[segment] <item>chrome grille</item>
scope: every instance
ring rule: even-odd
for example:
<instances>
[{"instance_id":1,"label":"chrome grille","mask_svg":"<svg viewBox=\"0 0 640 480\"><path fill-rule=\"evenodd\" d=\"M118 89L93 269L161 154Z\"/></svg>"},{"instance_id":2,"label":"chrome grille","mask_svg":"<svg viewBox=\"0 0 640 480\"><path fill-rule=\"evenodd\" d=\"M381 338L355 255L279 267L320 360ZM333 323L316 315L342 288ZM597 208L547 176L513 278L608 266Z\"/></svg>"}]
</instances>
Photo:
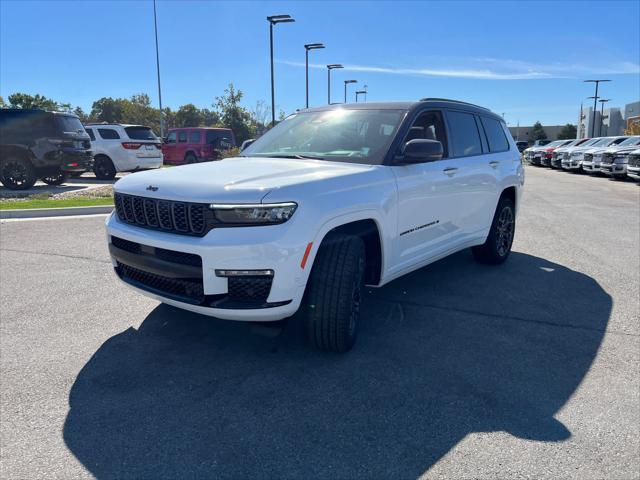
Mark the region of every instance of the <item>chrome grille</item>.
<instances>
[{"instance_id":1,"label":"chrome grille","mask_svg":"<svg viewBox=\"0 0 640 480\"><path fill-rule=\"evenodd\" d=\"M180 202L141 197L116 193L114 197L117 216L121 221L146 228L156 229L178 234L187 235L202 236L213 228L214 222L213 212L209 209L207 204Z\"/></svg>"},{"instance_id":2,"label":"chrome grille","mask_svg":"<svg viewBox=\"0 0 640 480\"><path fill-rule=\"evenodd\" d=\"M636 167L640 166L640 155L630 155L628 158L628 165L632 167Z\"/></svg>"}]
</instances>

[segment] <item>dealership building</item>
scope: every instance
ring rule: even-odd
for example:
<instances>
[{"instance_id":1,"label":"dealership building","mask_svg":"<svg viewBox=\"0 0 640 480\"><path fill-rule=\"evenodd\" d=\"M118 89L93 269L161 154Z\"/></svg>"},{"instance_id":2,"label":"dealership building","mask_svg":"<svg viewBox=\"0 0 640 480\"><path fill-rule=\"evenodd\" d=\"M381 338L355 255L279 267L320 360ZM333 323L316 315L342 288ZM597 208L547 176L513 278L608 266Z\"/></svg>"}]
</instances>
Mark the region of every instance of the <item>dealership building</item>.
<instances>
[{"instance_id":1,"label":"dealership building","mask_svg":"<svg viewBox=\"0 0 640 480\"><path fill-rule=\"evenodd\" d=\"M594 127L593 132L593 136L611 136L622 135L631 123L636 123L640 122L640 101L627 104L623 109L615 107L604 109L601 116L600 110L596 110ZM581 110L578 120L577 129L578 138L583 138L592 136L592 123L594 120L592 107L586 107Z\"/></svg>"}]
</instances>

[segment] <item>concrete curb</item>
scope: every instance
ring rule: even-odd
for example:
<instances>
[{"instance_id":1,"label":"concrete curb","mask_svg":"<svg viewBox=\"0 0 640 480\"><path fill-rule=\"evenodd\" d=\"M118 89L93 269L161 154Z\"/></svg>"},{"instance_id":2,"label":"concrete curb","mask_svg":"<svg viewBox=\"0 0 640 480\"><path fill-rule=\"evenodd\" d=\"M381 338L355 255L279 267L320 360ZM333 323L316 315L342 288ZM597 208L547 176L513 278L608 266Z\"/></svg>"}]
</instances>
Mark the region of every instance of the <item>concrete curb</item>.
<instances>
[{"instance_id":1,"label":"concrete curb","mask_svg":"<svg viewBox=\"0 0 640 480\"><path fill-rule=\"evenodd\" d=\"M27 209L0 210L0 219L30 218L66 216L79 215L106 214L110 213L114 209L114 205L105 205L101 206L72 207L60 208L49 208Z\"/></svg>"}]
</instances>

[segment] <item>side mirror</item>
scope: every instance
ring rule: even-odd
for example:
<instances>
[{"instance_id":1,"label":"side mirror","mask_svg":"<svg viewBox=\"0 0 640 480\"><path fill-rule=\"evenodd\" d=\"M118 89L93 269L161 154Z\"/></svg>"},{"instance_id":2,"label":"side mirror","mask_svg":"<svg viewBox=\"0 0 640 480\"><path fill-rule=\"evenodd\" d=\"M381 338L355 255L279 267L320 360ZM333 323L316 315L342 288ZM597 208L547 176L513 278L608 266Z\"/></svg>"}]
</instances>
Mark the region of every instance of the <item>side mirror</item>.
<instances>
[{"instance_id":1,"label":"side mirror","mask_svg":"<svg viewBox=\"0 0 640 480\"><path fill-rule=\"evenodd\" d=\"M246 140L242 143L241 148L240 150L242 151L248 147L253 143L255 142L255 139L250 139Z\"/></svg>"},{"instance_id":2,"label":"side mirror","mask_svg":"<svg viewBox=\"0 0 640 480\"><path fill-rule=\"evenodd\" d=\"M436 140L422 139L414 139L409 141L404 145L402 153L403 157L401 162L408 164L423 163L440 160L443 156L443 147L441 142Z\"/></svg>"}]
</instances>

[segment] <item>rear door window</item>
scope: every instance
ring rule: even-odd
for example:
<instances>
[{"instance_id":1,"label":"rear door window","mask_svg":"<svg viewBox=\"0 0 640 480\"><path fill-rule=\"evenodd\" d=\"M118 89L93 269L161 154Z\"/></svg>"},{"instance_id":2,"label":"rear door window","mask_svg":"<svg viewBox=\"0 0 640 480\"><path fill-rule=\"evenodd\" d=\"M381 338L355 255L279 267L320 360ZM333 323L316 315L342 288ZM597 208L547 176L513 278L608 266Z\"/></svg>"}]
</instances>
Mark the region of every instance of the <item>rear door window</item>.
<instances>
[{"instance_id":1,"label":"rear door window","mask_svg":"<svg viewBox=\"0 0 640 480\"><path fill-rule=\"evenodd\" d=\"M508 141L501 123L497 120L492 118L482 116L480 117L488 140L490 152L501 152L509 150L509 143Z\"/></svg>"},{"instance_id":2,"label":"rear door window","mask_svg":"<svg viewBox=\"0 0 640 480\"><path fill-rule=\"evenodd\" d=\"M95 141L95 136L93 130L90 128L85 128L85 129L91 140L91 141Z\"/></svg>"},{"instance_id":3,"label":"rear door window","mask_svg":"<svg viewBox=\"0 0 640 480\"><path fill-rule=\"evenodd\" d=\"M149 140L154 141L158 139L150 127L133 126L132 127L125 127L125 130L129 138L135 140Z\"/></svg>"},{"instance_id":4,"label":"rear door window","mask_svg":"<svg viewBox=\"0 0 640 480\"><path fill-rule=\"evenodd\" d=\"M449 126L453 157L462 157L482 154L482 144L477 124L473 114L454 111L447 111L447 118Z\"/></svg>"},{"instance_id":5,"label":"rear door window","mask_svg":"<svg viewBox=\"0 0 640 480\"><path fill-rule=\"evenodd\" d=\"M98 128L98 132L100 137L103 139L120 139L120 135L118 133L115 129L103 128Z\"/></svg>"},{"instance_id":6,"label":"rear door window","mask_svg":"<svg viewBox=\"0 0 640 480\"><path fill-rule=\"evenodd\" d=\"M199 144L201 141L201 135L200 131L196 130L197 131L191 131L189 137L189 143L194 144Z\"/></svg>"}]
</instances>

